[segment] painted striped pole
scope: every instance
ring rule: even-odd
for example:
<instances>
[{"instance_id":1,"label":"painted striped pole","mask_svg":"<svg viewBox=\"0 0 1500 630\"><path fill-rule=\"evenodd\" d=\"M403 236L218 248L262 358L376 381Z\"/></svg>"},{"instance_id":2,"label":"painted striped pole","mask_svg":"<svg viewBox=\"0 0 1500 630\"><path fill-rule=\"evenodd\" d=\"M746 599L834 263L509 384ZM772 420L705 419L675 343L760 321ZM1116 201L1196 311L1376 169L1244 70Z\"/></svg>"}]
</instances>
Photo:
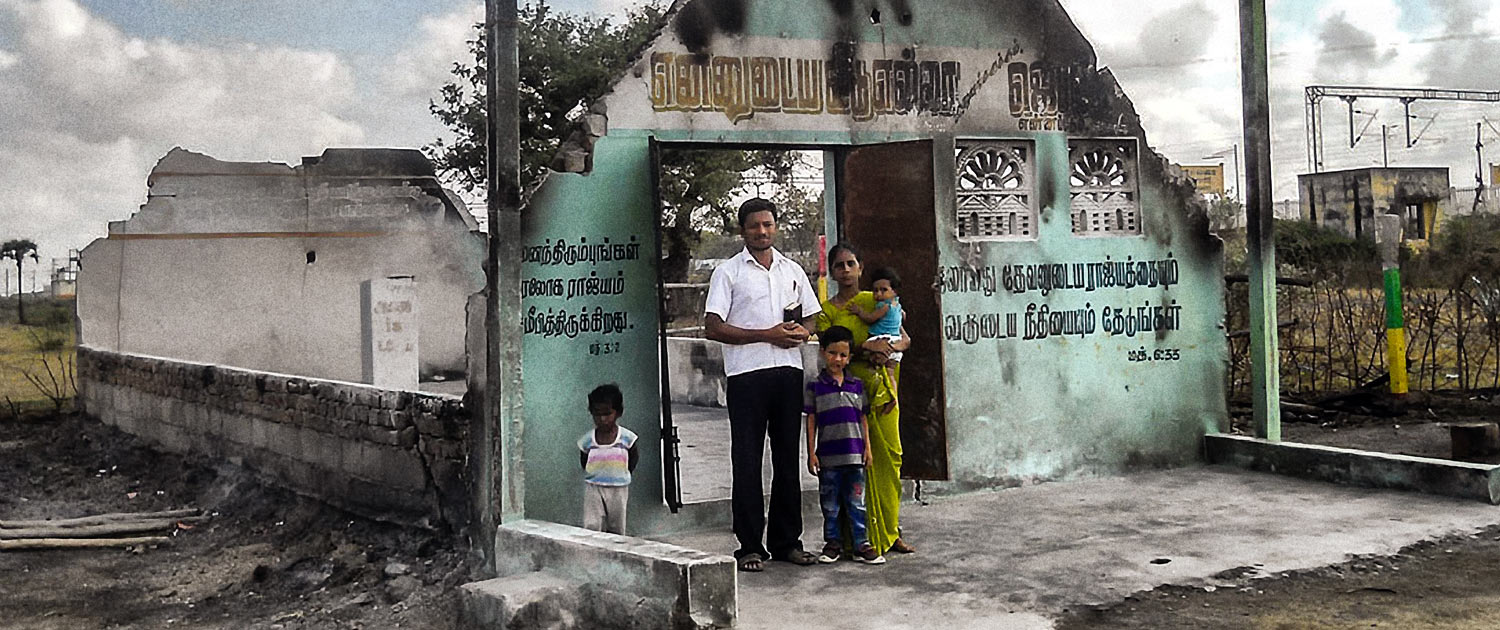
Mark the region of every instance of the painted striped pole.
<instances>
[{"instance_id":1,"label":"painted striped pole","mask_svg":"<svg viewBox=\"0 0 1500 630\"><path fill-rule=\"evenodd\" d=\"M1403 397L1408 393L1409 381L1407 372L1406 345L1399 263L1399 252L1402 234L1402 219L1399 215L1383 214L1376 219L1376 240L1382 263L1386 309L1386 324L1387 354L1390 391L1394 396Z\"/></svg>"}]
</instances>

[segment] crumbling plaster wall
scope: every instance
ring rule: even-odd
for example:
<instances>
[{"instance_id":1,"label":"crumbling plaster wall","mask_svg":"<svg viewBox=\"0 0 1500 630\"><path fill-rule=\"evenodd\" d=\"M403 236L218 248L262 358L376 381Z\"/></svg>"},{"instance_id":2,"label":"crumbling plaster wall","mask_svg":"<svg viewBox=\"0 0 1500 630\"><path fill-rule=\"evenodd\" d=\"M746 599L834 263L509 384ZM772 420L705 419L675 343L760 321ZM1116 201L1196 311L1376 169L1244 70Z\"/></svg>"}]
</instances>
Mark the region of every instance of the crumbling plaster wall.
<instances>
[{"instance_id":1,"label":"crumbling plaster wall","mask_svg":"<svg viewBox=\"0 0 1500 630\"><path fill-rule=\"evenodd\" d=\"M226 162L175 148L151 171L147 203L127 221L110 223L109 235L83 250L79 294L82 343L103 349L355 382L363 382L365 348L361 282L390 275L414 275L418 286L419 360L422 377L464 372L465 301L483 286L484 238L459 199L439 186L430 163L416 150L332 149L297 166Z\"/></svg>"}]
</instances>

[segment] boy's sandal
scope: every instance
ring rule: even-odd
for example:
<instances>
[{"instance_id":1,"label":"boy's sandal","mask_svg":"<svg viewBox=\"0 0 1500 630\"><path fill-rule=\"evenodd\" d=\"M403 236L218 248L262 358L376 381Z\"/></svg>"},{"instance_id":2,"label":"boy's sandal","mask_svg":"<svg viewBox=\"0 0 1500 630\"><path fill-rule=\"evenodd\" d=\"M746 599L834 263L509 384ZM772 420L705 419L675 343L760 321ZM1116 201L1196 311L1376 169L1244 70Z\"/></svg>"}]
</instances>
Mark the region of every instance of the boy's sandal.
<instances>
[{"instance_id":1,"label":"boy's sandal","mask_svg":"<svg viewBox=\"0 0 1500 630\"><path fill-rule=\"evenodd\" d=\"M756 553L749 553L737 559L737 567L739 571L750 572L760 572L764 570L764 561L760 554Z\"/></svg>"},{"instance_id":2,"label":"boy's sandal","mask_svg":"<svg viewBox=\"0 0 1500 630\"><path fill-rule=\"evenodd\" d=\"M818 560L816 555L800 549L796 549L787 553L781 557L773 558L775 560L787 562L799 566L806 566L816 564Z\"/></svg>"},{"instance_id":3,"label":"boy's sandal","mask_svg":"<svg viewBox=\"0 0 1500 630\"><path fill-rule=\"evenodd\" d=\"M918 550L917 549L900 538L898 538L891 546L890 550L899 553L907 554L914 553Z\"/></svg>"}]
</instances>

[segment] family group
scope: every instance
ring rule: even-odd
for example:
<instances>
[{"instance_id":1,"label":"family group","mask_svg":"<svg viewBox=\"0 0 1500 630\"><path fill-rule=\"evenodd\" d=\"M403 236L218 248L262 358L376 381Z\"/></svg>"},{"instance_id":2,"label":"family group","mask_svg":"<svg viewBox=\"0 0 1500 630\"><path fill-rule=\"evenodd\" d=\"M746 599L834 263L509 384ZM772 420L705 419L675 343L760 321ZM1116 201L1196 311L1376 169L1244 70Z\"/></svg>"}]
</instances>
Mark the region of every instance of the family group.
<instances>
[{"instance_id":1,"label":"family group","mask_svg":"<svg viewBox=\"0 0 1500 630\"><path fill-rule=\"evenodd\" d=\"M733 529L739 544L734 553L741 571L761 571L769 559L803 566L836 562L845 557L871 564L882 564L888 552L910 553L916 550L900 537L901 462L899 381L901 357L911 343L902 324L899 275L889 267L873 270L869 292L859 288L864 271L853 245L838 243L828 253L829 273L838 291L821 302L802 266L775 249L778 209L772 201L755 197L741 205L737 216L745 249L713 270L705 306L705 336L722 343L731 439ZM618 387L603 384L587 396L595 427L578 441L585 480L584 527L623 534L630 476L637 462L636 435L618 424L624 400ZM807 445L807 470L818 478L824 524L822 552L815 554L803 549L799 459L804 438ZM804 378L801 347L816 336L824 366L812 380ZM768 508L762 488L762 459L769 440L773 475Z\"/></svg>"}]
</instances>

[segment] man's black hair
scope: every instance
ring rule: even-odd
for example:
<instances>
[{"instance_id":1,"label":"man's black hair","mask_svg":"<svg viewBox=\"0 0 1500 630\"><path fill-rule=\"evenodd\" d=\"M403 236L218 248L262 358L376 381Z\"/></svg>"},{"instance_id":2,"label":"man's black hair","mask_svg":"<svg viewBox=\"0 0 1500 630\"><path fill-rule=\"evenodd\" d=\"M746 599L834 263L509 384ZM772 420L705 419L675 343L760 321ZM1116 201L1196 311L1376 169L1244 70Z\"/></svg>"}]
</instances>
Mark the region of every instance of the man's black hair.
<instances>
[{"instance_id":1,"label":"man's black hair","mask_svg":"<svg viewBox=\"0 0 1500 630\"><path fill-rule=\"evenodd\" d=\"M871 280L872 286L875 281L884 280L889 281L892 289L900 289L901 285L900 277L892 267L884 266L874 270L871 275Z\"/></svg>"},{"instance_id":2,"label":"man's black hair","mask_svg":"<svg viewBox=\"0 0 1500 630\"><path fill-rule=\"evenodd\" d=\"M740 207L738 211L738 221L740 228L744 227L749 216L754 213L758 212L767 211L771 213L773 220L776 220L778 212L775 204L769 200L757 197L745 201Z\"/></svg>"},{"instance_id":3,"label":"man's black hair","mask_svg":"<svg viewBox=\"0 0 1500 630\"><path fill-rule=\"evenodd\" d=\"M623 395L619 386L613 383L608 383L594 388L588 395L588 403L591 409L596 403L609 403L617 413L623 413Z\"/></svg>"},{"instance_id":4,"label":"man's black hair","mask_svg":"<svg viewBox=\"0 0 1500 630\"><path fill-rule=\"evenodd\" d=\"M846 327L834 325L823 331L818 334L820 346L825 349L837 342L849 342L852 347L853 336L851 331Z\"/></svg>"}]
</instances>

